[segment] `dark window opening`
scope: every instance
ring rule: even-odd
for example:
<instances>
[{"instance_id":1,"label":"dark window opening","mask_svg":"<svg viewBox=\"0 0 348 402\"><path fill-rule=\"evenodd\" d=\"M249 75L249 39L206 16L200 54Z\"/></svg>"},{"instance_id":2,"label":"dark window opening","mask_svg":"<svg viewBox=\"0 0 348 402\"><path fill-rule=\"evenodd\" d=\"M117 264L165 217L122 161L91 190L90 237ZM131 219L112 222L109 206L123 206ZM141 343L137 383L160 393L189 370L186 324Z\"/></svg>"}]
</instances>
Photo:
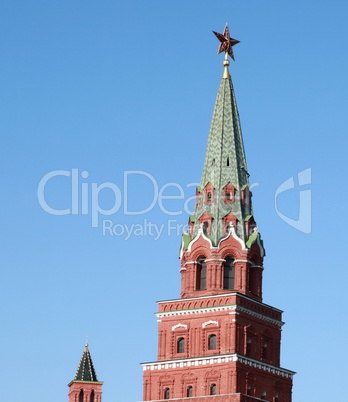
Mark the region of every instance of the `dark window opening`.
<instances>
[{"instance_id":1,"label":"dark window opening","mask_svg":"<svg viewBox=\"0 0 348 402\"><path fill-rule=\"evenodd\" d=\"M90 402L94 402L95 400L95 394L93 389L90 396Z\"/></svg>"},{"instance_id":2,"label":"dark window opening","mask_svg":"<svg viewBox=\"0 0 348 402\"><path fill-rule=\"evenodd\" d=\"M210 395L216 395L216 384L211 384L210 387Z\"/></svg>"},{"instance_id":3,"label":"dark window opening","mask_svg":"<svg viewBox=\"0 0 348 402\"><path fill-rule=\"evenodd\" d=\"M226 200L228 201L232 201L232 192L230 191L229 190L226 194Z\"/></svg>"},{"instance_id":4,"label":"dark window opening","mask_svg":"<svg viewBox=\"0 0 348 402\"><path fill-rule=\"evenodd\" d=\"M277 393L274 398L274 402L279 402L279 397Z\"/></svg>"},{"instance_id":5,"label":"dark window opening","mask_svg":"<svg viewBox=\"0 0 348 402\"><path fill-rule=\"evenodd\" d=\"M209 335L208 340L208 349L210 350L214 350L216 349L216 345L217 341L216 343L217 338L215 334L211 334L213 335Z\"/></svg>"},{"instance_id":6,"label":"dark window opening","mask_svg":"<svg viewBox=\"0 0 348 402\"><path fill-rule=\"evenodd\" d=\"M266 392L263 392L261 395L261 400L266 400Z\"/></svg>"},{"instance_id":7,"label":"dark window opening","mask_svg":"<svg viewBox=\"0 0 348 402\"><path fill-rule=\"evenodd\" d=\"M213 193L209 192L207 194L207 201L210 202L212 198L212 194Z\"/></svg>"},{"instance_id":8,"label":"dark window opening","mask_svg":"<svg viewBox=\"0 0 348 402\"><path fill-rule=\"evenodd\" d=\"M230 160L228 156L227 161L227 166L230 166Z\"/></svg>"},{"instance_id":9,"label":"dark window opening","mask_svg":"<svg viewBox=\"0 0 348 402\"><path fill-rule=\"evenodd\" d=\"M181 337L177 341L177 353L183 353L185 350L185 339Z\"/></svg>"},{"instance_id":10,"label":"dark window opening","mask_svg":"<svg viewBox=\"0 0 348 402\"><path fill-rule=\"evenodd\" d=\"M224 267L224 277L223 288L226 289L234 289L234 274L235 276L234 267L234 258L230 256L227 256L225 260Z\"/></svg>"},{"instance_id":11,"label":"dark window opening","mask_svg":"<svg viewBox=\"0 0 348 402\"><path fill-rule=\"evenodd\" d=\"M249 356L251 355L252 341L251 337L248 337L247 340L246 351L246 355Z\"/></svg>"},{"instance_id":12,"label":"dark window opening","mask_svg":"<svg viewBox=\"0 0 348 402\"><path fill-rule=\"evenodd\" d=\"M267 351L268 346L267 342L264 342L262 346L261 355L261 356L263 359L267 359L267 354L268 356Z\"/></svg>"},{"instance_id":13,"label":"dark window opening","mask_svg":"<svg viewBox=\"0 0 348 402\"><path fill-rule=\"evenodd\" d=\"M215 157L212 161L212 166L216 165L215 164Z\"/></svg>"},{"instance_id":14,"label":"dark window opening","mask_svg":"<svg viewBox=\"0 0 348 402\"><path fill-rule=\"evenodd\" d=\"M186 396L188 397L192 397L193 395L193 388L192 386L188 386L187 389Z\"/></svg>"},{"instance_id":15,"label":"dark window opening","mask_svg":"<svg viewBox=\"0 0 348 402\"><path fill-rule=\"evenodd\" d=\"M249 385L247 388L247 395L252 395L252 387Z\"/></svg>"},{"instance_id":16,"label":"dark window opening","mask_svg":"<svg viewBox=\"0 0 348 402\"><path fill-rule=\"evenodd\" d=\"M207 222L203 222L203 229L204 233L206 233L207 235L209 227L209 223Z\"/></svg>"},{"instance_id":17,"label":"dark window opening","mask_svg":"<svg viewBox=\"0 0 348 402\"><path fill-rule=\"evenodd\" d=\"M201 258L200 256L197 262L197 272L196 289L199 290L205 290L206 288L206 265L205 258L203 255Z\"/></svg>"},{"instance_id":18,"label":"dark window opening","mask_svg":"<svg viewBox=\"0 0 348 402\"><path fill-rule=\"evenodd\" d=\"M79 402L84 402L84 393L82 389L79 394Z\"/></svg>"},{"instance_id":19,"label":"dark window opening","mask_svg":"<svg viewBox=\"0 0 348 402\"><path fill-rule=\"evenodd\" d=\"M170 399L170 390L169 388L165 388L164 393L164 399Z\"/></svg>"}]
</instances>

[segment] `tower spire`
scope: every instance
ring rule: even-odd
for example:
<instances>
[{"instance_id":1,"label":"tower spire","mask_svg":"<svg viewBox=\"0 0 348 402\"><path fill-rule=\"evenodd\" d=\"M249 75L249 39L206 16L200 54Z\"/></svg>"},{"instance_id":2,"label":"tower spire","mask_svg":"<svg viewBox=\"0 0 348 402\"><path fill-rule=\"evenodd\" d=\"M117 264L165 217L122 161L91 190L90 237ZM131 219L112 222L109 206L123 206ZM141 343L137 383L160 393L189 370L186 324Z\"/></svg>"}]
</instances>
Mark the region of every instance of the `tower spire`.
<instances>
[{"instance_id":1,"label":"tower spire","mask_svg":"<svg viewBox=\"0 0 348 402\"><path fill-rule=\"evenodd\" d=\"M98 381L97 375L94 367L89 349L88 343L86 342L84 350L73 381L69 382L69 402L81 401L94 402L101 402L102 388L103 382Z\"/></svg>"},{"instance_id":2,"label":"tower spire","mask_svg":"<svg viewBox=\"0 0 348 402\"><path fill-rule=\"evenodd\" d=\"M249 187L249 179L238 110L232 82L229 72L229 56L234 60L232 47L240 42L230 37L227 23L222 35L213 31L220 42L218 53L225 52L225 57L223 63L224 69L217 96L214 109L200 186L197 190L197 201L194 215L191 219L191 229L192 240L198 233L199 224L204 223L205 233L216 247L221 238L226 235L229 223L233 224L236 234L243 242L247 243L256 226L253 216L251 201L251 195Z\"/></svg>"}]
</instances>

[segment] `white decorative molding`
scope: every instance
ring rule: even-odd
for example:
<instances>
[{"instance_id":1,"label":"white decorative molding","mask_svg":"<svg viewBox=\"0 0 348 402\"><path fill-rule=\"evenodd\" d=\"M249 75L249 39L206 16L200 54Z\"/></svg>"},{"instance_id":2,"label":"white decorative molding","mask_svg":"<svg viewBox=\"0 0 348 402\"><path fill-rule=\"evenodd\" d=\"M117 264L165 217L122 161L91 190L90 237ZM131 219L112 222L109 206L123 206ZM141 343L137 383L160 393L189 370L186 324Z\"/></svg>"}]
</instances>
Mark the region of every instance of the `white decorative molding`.
<instances>
[{"instance_id":1,"label":"white decorative molding","mask_svg":"<svg viewBox=\"0 0 348 402\"><path fill-rule=\"evenodd\" d=\"M196 235L194 239L191 240L188 246L187 251L190 252L192 248L192 246L201 236L206 240L207 240L210 245L210 248L214 248L213 247L211 240L204 234L203 225L204 224L200 224L197 235Z\"/></svg>"},{"instance_id":2,"label":"white decorative molding","mask_svg":"<svg viewBox=\"0 0 348 402\"><path fill-rule=\"evenodd\" d=\"M204 328L209 325L214 325L218 326L219 325L218 321L216 321L210 320L202 324L202 328Z\"/></svg>"},{"instance_id":3,"label":"white decorative molding","mask_svg":"<svg viewBox=\"0 0 348 402\"><path fill-rule=\"evenodd\" d=\"M203 307L191 309L181 310L162 312L156 313L156 317L159 319L167 317L180 316L192 315L218 312L227 311L231 312L228 314L233 314L237 315L240 313L244 313L259 319L276 325L280 327L284 326L284 322L256 312L247 308L235 305L224 305L226 306L208 307L205 308ZM214 323L217 321L213 321Z\"/></svg>"},{"instance_id":4,"label":"white decorative molding","mask_svg":"<svg viewBox=\"0 0 348 402\"><path fill-rule=\"evenodd\" d=\"M239 312L245 313L249 315L264 321L277 325L280 327L284 326L284 322L264 315L262 314L241 306L235 306L235 311L228 313L231 314L239 314Z\"/></svg>"},{"instance_id":5,"label":"white decorative molding","mask_svg":"<svg viewBox=\"0 0 348 402\"><path fill-rule=\"evenodd\" d=\"M205 299L213 298L217 298L229 296L233 296L237 295L242 298L247 300L250 301L250 298L236 291L236 292L213 295L204 296L187 298L183 299L182 298L178 299L165 300L156 302L159 304L171 302L176 302L189 301ZM283 311L274 307L265 304L256 300L252 300L252 302L261 306L266 307L274 311L281 313L283 313Z\"/></svg>"},{"instance_id":6,"label":"white decorative molding","mask_svg":"<svg viewBox=\"0 0 348 402\"><path fill-rule=\"evenodd\" d=\"M219 306L217 307L212 307L204 308L204 307L192 309L183 310L169 311L156 313L157 318L171 317L174 316L182 316L194 314L200 314L216 312L223 311L233 310L235 308L232 306Z\"/></svg>"},{"instance_id":7,"label":"white decorative molding","mask_svg":"<svg viewBox=\"0 0 348 402\"><path fill-rule=\"evenodd\" d=\"M188 326L185 324L177 323L179 324L177 324L172 327L172 331L176 330L178 328L183 328L187 330Z\"/></svg>"},{"instance_id":8,"label":"white decorative molding","mask_svg":"<svg viewBox=\"0 0 348 402\"><path fill-rule=\"evenodd\" d=\"M236 240L239 242L242 247L242 250L247 250L245 243L242 239L240 239L236 233L235 229L233 225L229 225L228 228L228 234L227 232L226 236L222 237L219 242L217 247L214 247L212 248L216 249L220 248L220 244L230 236L231 236Z\"/></svg>"},{"instance_id":9,"label":"white decorative molding","mask_svg":"<svg viewBox=\"0 0 348 402\"><path fill-rule=\"evenodd\" d=\"M142 363L143 371L152 370L150 371L172 369L188 367L196 367L222 364L230 362L239 362L248 366L277 375L280 377L292 379L295 372L265 363L260 361L236 354L226 354L228 355L223 355L208 357L192 358L159 362Z\"/></svg>"}]
</instances>

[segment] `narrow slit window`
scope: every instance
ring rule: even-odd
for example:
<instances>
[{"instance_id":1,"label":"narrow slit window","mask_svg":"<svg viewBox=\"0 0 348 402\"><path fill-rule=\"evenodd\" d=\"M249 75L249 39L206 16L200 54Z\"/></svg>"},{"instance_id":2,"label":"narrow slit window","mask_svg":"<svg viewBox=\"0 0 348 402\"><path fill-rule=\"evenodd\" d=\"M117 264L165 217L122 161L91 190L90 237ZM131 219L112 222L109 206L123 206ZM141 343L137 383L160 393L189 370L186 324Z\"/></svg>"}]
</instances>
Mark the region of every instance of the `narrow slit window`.
<instances>
[{"instance_id":1,"label":"narrow slit window","mask_svg":"<svg viewBox=\"0 0 348 402\"><path fill-rule=\"evenodd\" d=\"M197 262L197 271L196 286L196 290L205 290L206 288L206 266L205 257L203 256L199 258Z\"/></svg>"},{"instance_id":2,"label":"narrow slit window","mask_svg":"<svg viewBox=\"0 0 348 402\"><path fill-rule=\"evenodd\" d=\"M211 350L215 350L216 348L216 342L217 344L216 339L217 341L216 336L215 334L211 334L210 336L209 334L208 341L208 349Z\"/></svg>"},{"instance_id":3,"label":"narrow slit window","mask_svg":"<svg viewBox=\"0 0 348 402\"><path fill-rule=\"evenodd\" d=\"M177 341L177 353L183 353L185 350L185 339L182 337L180 337Z\"/></svg>"},{"instance_id":4,"label":"narrow slit window","mask_svg":"<svg viewBox=\"0 0 348 402\"><path fill-rule=\"evenodd\" d=\"M210 387L210 395L216 395L216 384L211 384Z\"/></svg>"},{"instance_id":5,"label":"narrow slit window","mask_svg":"<svg viewBox=\"0 0 348 402\"><path fill-rule=\"evenodd\" d=\"M193 395L193 388L192 386L188 386L187 389L186 396L188 397L192 397Z\"/></svg>"},{"instance_id":6,"label":"narrow slit window","mask_svg":"<svg viewBox=\"0 0 348 402\"><path fill-rule=\"evenodd\" d=\"M170 390L169 388L165 388L164 393L164 399L170 399Z\"/></svg>"},{"instance_id":7,"label":"narrow slit window","mask_svg":"<svg viewBox=\"0 0 348 402\"><path fill-rule=\"evenodd\" d=\"M234 278L235 274L234 265L234 258L231 256L227 256L225 260L224 267L224 277L223 288L226 289L234 289Z\"/></svg>"}]
</instances>

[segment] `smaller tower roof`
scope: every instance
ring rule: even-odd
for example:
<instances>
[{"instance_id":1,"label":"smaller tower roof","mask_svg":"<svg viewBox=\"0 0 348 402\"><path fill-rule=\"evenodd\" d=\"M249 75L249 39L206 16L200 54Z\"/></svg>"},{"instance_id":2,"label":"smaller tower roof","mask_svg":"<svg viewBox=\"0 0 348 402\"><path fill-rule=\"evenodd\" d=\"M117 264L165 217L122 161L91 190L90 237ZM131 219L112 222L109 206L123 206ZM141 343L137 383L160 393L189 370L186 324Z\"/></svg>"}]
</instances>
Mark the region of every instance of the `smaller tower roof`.
<instances>
[{"instance_id":1,"label":"smaller tower roof","mask_svg":"<svg viewBox=\"0 0 348 402\"><path fill-rule=\"evenodd\" d=\"M78 367L75 377L73 381L92 382L98 382L97 376L92 360L89 350L89 346L86 342L85 347L85 348Z\"/></svg>"}]
</instances>

